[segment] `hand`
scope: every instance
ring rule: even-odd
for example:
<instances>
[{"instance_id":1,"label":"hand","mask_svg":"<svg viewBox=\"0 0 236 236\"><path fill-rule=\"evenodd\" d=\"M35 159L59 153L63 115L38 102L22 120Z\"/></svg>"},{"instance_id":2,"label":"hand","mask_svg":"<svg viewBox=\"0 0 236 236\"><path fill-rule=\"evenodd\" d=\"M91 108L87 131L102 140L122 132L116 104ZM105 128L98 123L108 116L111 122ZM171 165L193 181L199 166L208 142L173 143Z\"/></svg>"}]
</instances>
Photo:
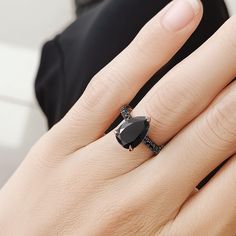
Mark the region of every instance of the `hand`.
<instances>
[{"instance_id":1,"label":"hand","mask_svg":"<svg viewBox=\"0 0 236 236\"><path fill-rule=\"evenodd\" d=\"M113 235L165 235L169 236L216 235L233 236L236 232L236 158L235 154L236 150L236 83L232 82L236 74L236 16L232 17L213 37L195 52L164 76L132 111L133 116L146 115L152 118L149 136L158 144L167 144L156 158L145 145L141 144L131 152L124 149L117 142L113 131L103 136L104 133L118 115L121 106L130 102L135 95L151 76L167 62L185 42L198 25L202 14L202 8L199 1L186 1L177 0L169 5L150 21L144 27L131 44L117 57L94 77L79 100L64 118L49 131L31 150L23 163L0 193L0 235L9 236L67 235L72 236ZM205 176L230 156L233 156L211 181L198 192L194 188Z\"/></svg>"}]
</instances>

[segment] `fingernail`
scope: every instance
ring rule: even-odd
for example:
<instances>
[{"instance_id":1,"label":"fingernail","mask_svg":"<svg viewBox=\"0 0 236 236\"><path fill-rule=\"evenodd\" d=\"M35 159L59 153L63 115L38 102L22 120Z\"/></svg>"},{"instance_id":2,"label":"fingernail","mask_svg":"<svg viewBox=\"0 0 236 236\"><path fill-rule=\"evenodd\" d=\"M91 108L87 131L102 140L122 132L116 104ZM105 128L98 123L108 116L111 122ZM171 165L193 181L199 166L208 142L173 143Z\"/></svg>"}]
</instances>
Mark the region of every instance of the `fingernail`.
<instances>
[{"instance_id":1,"label":"fingernail","mask_svg":"<svg viewBox=\"0 0 236 236\"><path fill-rule=\"evenodd\" d=\"M200 9L200 4L199 0L173 0L172 4L165 14L164 15L162 19L162 23L164 27L168 30L173 31L178 31L182 29L190 23L198 13Z\"/></svg>"}]
</instances>

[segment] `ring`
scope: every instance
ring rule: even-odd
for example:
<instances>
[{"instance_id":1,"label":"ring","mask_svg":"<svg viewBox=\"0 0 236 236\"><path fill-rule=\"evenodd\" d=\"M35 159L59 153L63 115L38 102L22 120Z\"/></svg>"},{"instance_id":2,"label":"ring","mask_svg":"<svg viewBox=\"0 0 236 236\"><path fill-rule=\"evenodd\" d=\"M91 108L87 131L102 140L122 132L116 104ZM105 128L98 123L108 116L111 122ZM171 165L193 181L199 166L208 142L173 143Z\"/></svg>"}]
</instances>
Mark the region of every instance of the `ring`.
<instances>
[{"instance_id":1,"label":"ring","mask_svg":"<svg viewBox=\"0 0 236 236\"><path fill-rule=\"evenodd\" d=\"M126 106L122 106L120 112L124 120L124 121L117 130L115 130L116 139L123 148L128 149L131 151L140 144L143 143L156 155L159 154L162 149L163 149L164 145L159 146L152 141L148 136L147 134L150 126L151 118L143 116L133 117L131 115L132 108L130 106L124 105Z\"/></svg>"}]
</instances>

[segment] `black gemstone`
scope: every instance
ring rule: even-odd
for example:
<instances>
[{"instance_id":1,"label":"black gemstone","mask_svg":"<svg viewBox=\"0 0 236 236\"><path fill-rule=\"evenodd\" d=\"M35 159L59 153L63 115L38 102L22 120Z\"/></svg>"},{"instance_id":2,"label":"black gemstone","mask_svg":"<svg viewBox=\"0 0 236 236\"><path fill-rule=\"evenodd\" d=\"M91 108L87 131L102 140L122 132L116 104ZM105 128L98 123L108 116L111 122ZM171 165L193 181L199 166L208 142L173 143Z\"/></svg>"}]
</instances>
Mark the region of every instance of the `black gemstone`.
<instances>
[{"instance_id":1,"label":"black gemstone","mask_svg":"<svg viewBox=\"0 0 236 236\"><path fill-rule=\"evenodd\" d=\"M149 128L149 122L146 117L133 117L135 118L131 118L128 120L124 121L123 125L122 123L121 125L116 132L116 137L118 141L124 148L129 149L131 145L132 149L139 145L146 136Z\"/></svg>"}]
</instances>

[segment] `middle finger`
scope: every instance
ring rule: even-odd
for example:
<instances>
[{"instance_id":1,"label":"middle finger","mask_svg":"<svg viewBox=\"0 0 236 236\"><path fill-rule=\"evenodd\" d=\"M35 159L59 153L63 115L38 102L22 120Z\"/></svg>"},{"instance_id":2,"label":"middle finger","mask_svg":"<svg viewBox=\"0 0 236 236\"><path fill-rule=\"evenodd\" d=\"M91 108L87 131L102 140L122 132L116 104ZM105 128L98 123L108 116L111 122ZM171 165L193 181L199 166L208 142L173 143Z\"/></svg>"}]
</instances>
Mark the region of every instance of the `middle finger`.
<instances>
[{"instance_id":1,"label":"middle finger","mask_svg":"<svg viewBox=\"0 0 236 236\"><path fill-rule=\"evenodd\" d=\"M236 71L235 58L235 49L234 40L236 37L233 29L236 24L236 17L232 17L214 36L195 52L169 72L144 98L135 108L132 113L133 116L145 115L152 118L149 135L153 141L160 145L168 141L185 126L205 109L221 90L234 79ZM121 147L116 140L112 131L101 139L94 143L103 146L101 152L112 153L116 160L115 167L127 166L123 169L125 172L130 168L135 168L154 154L147 147L142 144L135 148L131 153ZM104 158L110 158L110 156L104 155ZM120 165L116 164L120 161ZM110 160L103 160L106 162Z\"/></svg>"}]
</instances>

